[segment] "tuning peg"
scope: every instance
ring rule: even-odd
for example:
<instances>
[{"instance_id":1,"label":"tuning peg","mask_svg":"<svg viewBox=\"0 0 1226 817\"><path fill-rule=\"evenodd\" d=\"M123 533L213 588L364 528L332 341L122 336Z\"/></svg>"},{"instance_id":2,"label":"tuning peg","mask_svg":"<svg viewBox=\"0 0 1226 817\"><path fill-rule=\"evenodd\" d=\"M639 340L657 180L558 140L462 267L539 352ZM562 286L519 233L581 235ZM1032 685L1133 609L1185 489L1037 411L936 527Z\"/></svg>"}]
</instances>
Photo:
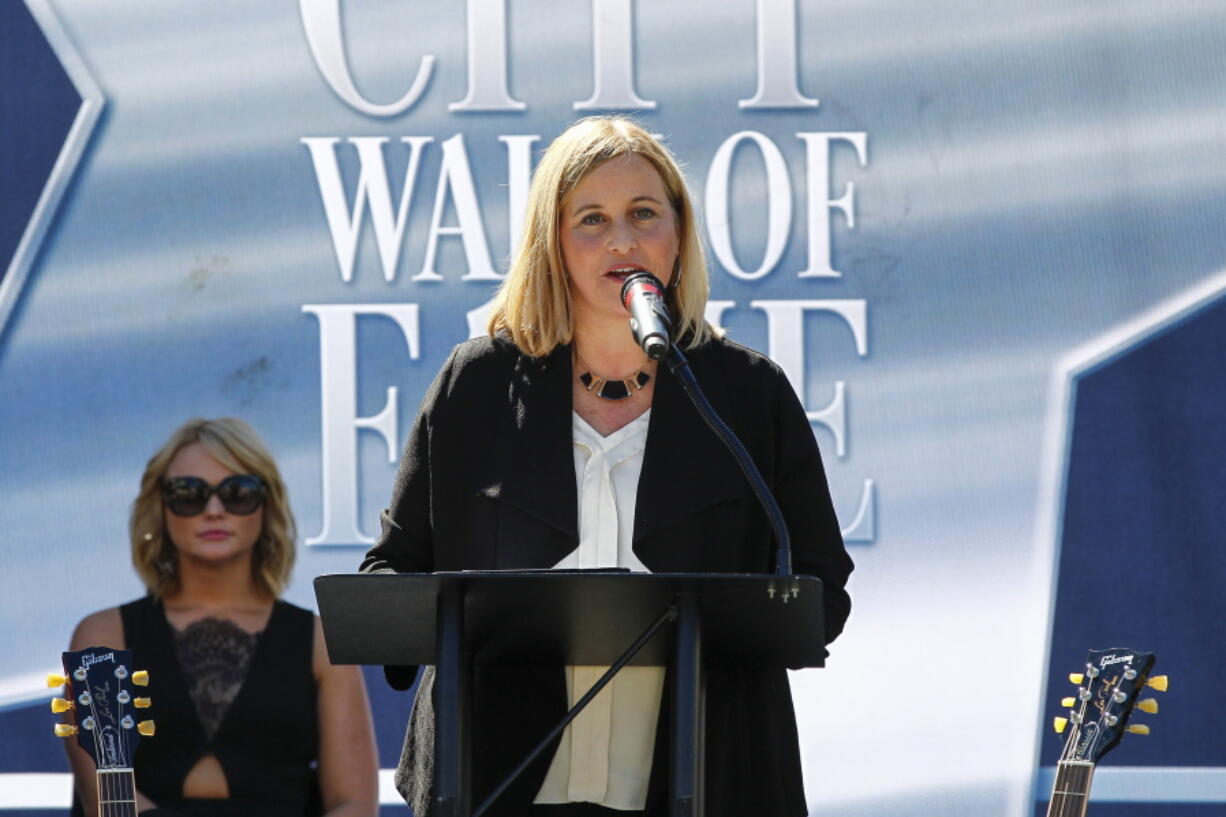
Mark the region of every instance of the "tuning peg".
<instances>
[{"instance_id":1,"label":"tuning peg","mask_svg":"<svg viewBox=\"0 0 1226 817\"><path fill-rule=\"evenodd\" d=\"M1139 700L1136 704L1136 708L1149 714L1156 714L1159 710L1157 699L1150 698Z\"/></svg>"},{"instance_id":2,"label":"tuning peg","mask_svg":"<svg viewBox=\"0 0 1226 817\"><path fill-rule=\"evenodd\" d=\"M1147 725L1141 724L1131 724L1125 728L1128 733L1140 735L1150 735L1150 729Z\"/></svg>"},{"instance_id":3,"label":"tuning peg","mask_svg":"<svg viewBox=\"0 0 1226 817\"><path fill-rule=\"evenodd\" d=\"M52 698L50 702L50 707L52 712L58 714L62 713L74 708L73 702L67 699L59 698Z\"/></svg>"},{"instance_id":4,"label":"tuning peg","mask_svg":"<svg viewBox=\"0 0 1226 817\"><path fill-rule=\"evenodd\" d=\"M48 688L52 688L64 686L68 682L68 678L64 675L53 673L47 674L46 683Z\"/></svg>"},{"instance_id":5,"label":"tuning peg","mask_svg":"<svg viewBox=\"0 0 1226 817\"><path fill-rule=\"evenodd\" d=\"M151 705L151 698L147 697L138 697L132 700L134 708L149 708Z\"/></svg>"},{"instance_id":6,"label":"tuning peg","mask_svg":"<svg viewBox=\"0 0 1226 817\"><path fill-rule=\"evenodd\" d=\"M1067 718L1058 716L1054 718L1053 724L1055 732L1061 735L1069 722Z\"/></svg>"},{"instance_id":7,"label":"tuning peg","mask_svg":"<svg viewBox=\"0 0 1226 817\"><path fill-rule=\"evenodd\" d=\"M155 735L155 723L151 720L147 720L137 723L137 730L142 736L149 737Z\"/></svg>"},{"instance_id":8,"label":"tuning peg","mask_svg":"<svg viewBox=\"0 0 1226 817\"><path fill-rule=\"evenodd\" d=\"M1066 708L1073 708L1076 704L1078 700L1074 697L1070 696L1061 699L1061 707Z\"/></svg>"},{"instance_id":9,"label":"tuning peg","mask_svg":"<svg viewBox=\"0 0 1226 817\"><path fill-rule=\"evenodd\" d=\"M1146 685L1158 691L1166 692L1168 688L1168 675L1162 675L1149 678L1146 682Z\"/></svg>"},{"instance_id":10,"label":"tuning peg","mask_svg":"<svg viewBox=\"0 0 1226 817\"><path fill-rule=\"evenodd\" d=\"M1079 685L1083 682L1085 677L1084 673L1070 673L1068 677L1069 681L1075 685Z\"/></svg>"},{"instance_id":11,"label":"tuning peg","mask_svg":"<svg viewBox=\"0 0 1226 817\"><path fill-rule=\"evenodd\" d=\"M143 670L139 670L132 673L131 679L133 684L139 686L147 686L149 682L149 675L147 671Z\"/></svg>"},{"instance_id":12,"label":"tuning peg","mask_svg":"<svg viewBox=\"0 0 1226 817\"><path fill-rule=\"evenodd\" d=\"M61 723L54 724L54 732L57 737L63 738L67 738L77 734L79 729L71 724Z\"/></svg>"}]
</instances>

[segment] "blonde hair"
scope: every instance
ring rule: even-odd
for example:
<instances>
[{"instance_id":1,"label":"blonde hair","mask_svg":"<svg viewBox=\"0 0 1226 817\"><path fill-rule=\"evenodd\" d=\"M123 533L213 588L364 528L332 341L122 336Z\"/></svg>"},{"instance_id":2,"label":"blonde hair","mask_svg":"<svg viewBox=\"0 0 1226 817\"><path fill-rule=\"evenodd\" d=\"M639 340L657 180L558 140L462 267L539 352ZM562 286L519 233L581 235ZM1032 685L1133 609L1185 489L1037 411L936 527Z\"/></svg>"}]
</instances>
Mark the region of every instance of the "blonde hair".
<instances>
[{"instance_id":1,"label":"blonde hair","mask_svg":"<svg viewBox=\"0 0 1226 817\"><path fill-rule=\"evenodd\" d=\"M551 143L533 176L521 241L506 278L495 297L487 332L492 336L501 331L508 332L519 349L528 355L541 357L573 339L574 329L570 293L558 234L563 201L590 171L610 160L630 154L641 156L653 165L662 180L677 221L679 245L678 264L665 297L675 324L675 338L686 338L685 349L696 348L718 332L705 321L704 313L709 292L708 276L689 193L679 167L667 149L633 120L619 116L599 116L580 119Z\"/></svg>"},{"instance_id":2,"label":"blonde hair","mask_svg":"<svg viewBox=\"0 0 1226 817\"><path fill-rule=\"evenodd\" d=\"M180 450L191 444L201 444L213 458L231 471L258 476L266 486L262 531L254 549L252 564L253 579L259 591L275 598L279 596L287 584L295 558L296 525L288 502L287 493L274 459L250 425L237 418L197 419L185 422L149 460L142 476L138 495L132 506L129 529L133 565L147 588L156 597L172 594L181 588L176 550L167 533L161 483L171 462Z\"/></svg>"}]
</instances>

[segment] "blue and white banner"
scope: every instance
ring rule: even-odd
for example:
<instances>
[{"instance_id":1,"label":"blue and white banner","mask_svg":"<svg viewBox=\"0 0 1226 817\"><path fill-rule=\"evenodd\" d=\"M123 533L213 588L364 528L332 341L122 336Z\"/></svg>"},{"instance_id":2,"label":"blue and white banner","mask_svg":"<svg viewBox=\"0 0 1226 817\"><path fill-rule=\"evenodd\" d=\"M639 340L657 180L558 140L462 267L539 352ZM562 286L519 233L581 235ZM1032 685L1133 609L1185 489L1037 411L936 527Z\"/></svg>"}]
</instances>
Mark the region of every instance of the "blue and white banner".
<instances>
[{"instance_id":1,"label":"blue and white banner","mask_svg":"<svg viewBox=\"0 0 1226 817\"><path fill-rule=\"evenodd\" d=\"M374 534L419 397L453 345L483 328L485 307L507 265L535 158L570 121L590 113L627 112L663 138L684 164L702 215L712 274L712 318L783 365L802 398L825 456L835 506L856 562L852 616L825 669L793 674L810 806L816 814L917 816L1043 814L1060 745L1047 726L1088 648L1127 646L1154 652L1173 682L1147 739L1131 736L1104 761L1094 784L1093 815L1202 815L1226 813L1226 686L1220 669L1226 512L1226 6L1197 0L969 0L830 2L803 0L305 0L277 3L110 0L0 0L0 786L0 806L13 814L65 808L69 784L40 685L81 616L141 594L127 551L127 516L145 460L186 417L239 415L268 440L286 477L302 537L290 600L313 607L312 577L353 570ZM407 704L371 677L384 768L394 765Z\"/></svg>"}]
</instances>

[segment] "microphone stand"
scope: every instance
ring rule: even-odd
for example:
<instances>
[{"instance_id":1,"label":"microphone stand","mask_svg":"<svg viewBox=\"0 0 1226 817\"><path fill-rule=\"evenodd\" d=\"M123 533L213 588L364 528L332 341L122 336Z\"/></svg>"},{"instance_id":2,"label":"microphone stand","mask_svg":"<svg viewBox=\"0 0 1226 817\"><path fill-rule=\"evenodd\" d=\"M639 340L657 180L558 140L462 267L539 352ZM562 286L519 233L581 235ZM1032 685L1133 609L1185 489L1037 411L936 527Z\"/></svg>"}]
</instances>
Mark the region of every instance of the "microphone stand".
<instances>
[{"instance_id":1,"label":"microphone stand","mask_svg":"<svg viewBox=\"0 0 1226 817\"><path fill-rule=\"evenodd\" d=\"M782 512L747 450L728 425L716 412L700 387L690 367L688 360L676 343L670 343L664 359L670 370L677 378L686 394L706 423L733 455L765 511L773 531L777 545L775 576L792 577L790 536ZM790 598L799 595L799 583L793 578L791 586L783 588L782 599L785 604ZM773 599L777 591L773 580L767 590Z\"/></svg>"}]
</instances>

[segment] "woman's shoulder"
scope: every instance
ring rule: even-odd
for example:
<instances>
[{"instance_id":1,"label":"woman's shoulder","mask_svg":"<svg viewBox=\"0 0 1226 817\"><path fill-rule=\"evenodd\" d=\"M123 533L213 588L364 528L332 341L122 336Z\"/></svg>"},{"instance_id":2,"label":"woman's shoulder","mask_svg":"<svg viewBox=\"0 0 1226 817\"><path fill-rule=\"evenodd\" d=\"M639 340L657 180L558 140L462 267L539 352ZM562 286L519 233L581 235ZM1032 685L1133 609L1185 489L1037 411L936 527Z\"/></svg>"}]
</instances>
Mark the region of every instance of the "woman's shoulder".
<instances>
[{"instance_id":1,"label":"woman's shoulder","mask_svg":"<svg viewBox=\"0 0 1226 817\"><path fill-rule=\"evenodd\" d=\"M313 610L298 605L278 597L274 602L266 624L260 632L263 637L295 644L301 646L315 641L316 631L321 629L321 620Z\"/></svg>"},{"instance_id":2,"label":"woman's shoulder","mask_svg":"<svg viewBox=\"0 0 1226 817\"><path fill-rule=\"evenodd\" d=\"M103 609L85 616L76 626L70 639L70 650L78 650L93 646L101 646L122 649L126 647L124 635L124 630L120 606Z\"/></svg>"},{"instance_id":3,"label":"woman's shoulder","mask_svg":"<svg viewBox=\"0 0 1226 817\"><path fill-rule=\"evenodd\" d=\"M760 422L779 416L780 412L803 418L803 406L788 375L781 366L764 353L724 337L709 341L699 348L704 356L703 369L711 376L730 386L729 396L741 413L748 412L754 419L749 422ZM696 365L695 372L702 378Z\"/></svg>"},{"instance_id":4,"label":"woman's shoulder","mask_svg":"<svg viewBox=\"0 0 1226 817\"><path fill-rule=\"evenodd\" d=\"M152 595L146 594L123 604L97 611L83 618L75 628L72 638L73 649L79 649L83 646L111 646L117 648L127 648L127 632L133 628L136 633L145 632L159 620L164 621L165 614L162 603Z\"/></svg>"},{"instance_id":5,"label":"woman's shoulder","mask_svg":"<svg viewBox=\"0 0 1226 817\"><path fill-rule=\"evenodd\" d=\"M500 368L513 369L520 352L507 338L499 337L480 336L467 340L456 345L443 365L440 374L449 385L453 385L456 380L462 377L486 375Z\"/></svg>"},{"instance_id":6,"label":"woman's shoulder","mask_svg":"<svg viewBox=\"0 0 1226 817\"><path fill-rule=\"evenodd\" d=\"M737 375L761 378L768 381L786 382L786 375L780 366L766 355L759 351L724 336L713 338L704 344L690 356L703 355L718 360L720 366L726 370Z\"/></svg>"},{"instance_id":7,"label":"woman's shoulder","mask_svg":"<svg viewBox=\"0 0 1226 817\"><path fill-rule=\"evenodd\" d=\"M483 336L470 339L455 346L436 379L426 400L427 404L442 400L449 400L459 397L462 401L477 397L492 399L491 395L504 392L507 381L514 373L524 355L506 335Z\"/></svg>"},{"instance_id":8,"label":"woman's shoulder","mask_svg":"<svg viewBox=\"0 0 1226 817\"><path fill-rule=\"evenodd\" d=\"M512 365L522 354L508 335L501 333L494 336L484 335L472 338L458 344L454 348L447 364L453 368L504 366Z\"/></svg>"}]
</instances>

